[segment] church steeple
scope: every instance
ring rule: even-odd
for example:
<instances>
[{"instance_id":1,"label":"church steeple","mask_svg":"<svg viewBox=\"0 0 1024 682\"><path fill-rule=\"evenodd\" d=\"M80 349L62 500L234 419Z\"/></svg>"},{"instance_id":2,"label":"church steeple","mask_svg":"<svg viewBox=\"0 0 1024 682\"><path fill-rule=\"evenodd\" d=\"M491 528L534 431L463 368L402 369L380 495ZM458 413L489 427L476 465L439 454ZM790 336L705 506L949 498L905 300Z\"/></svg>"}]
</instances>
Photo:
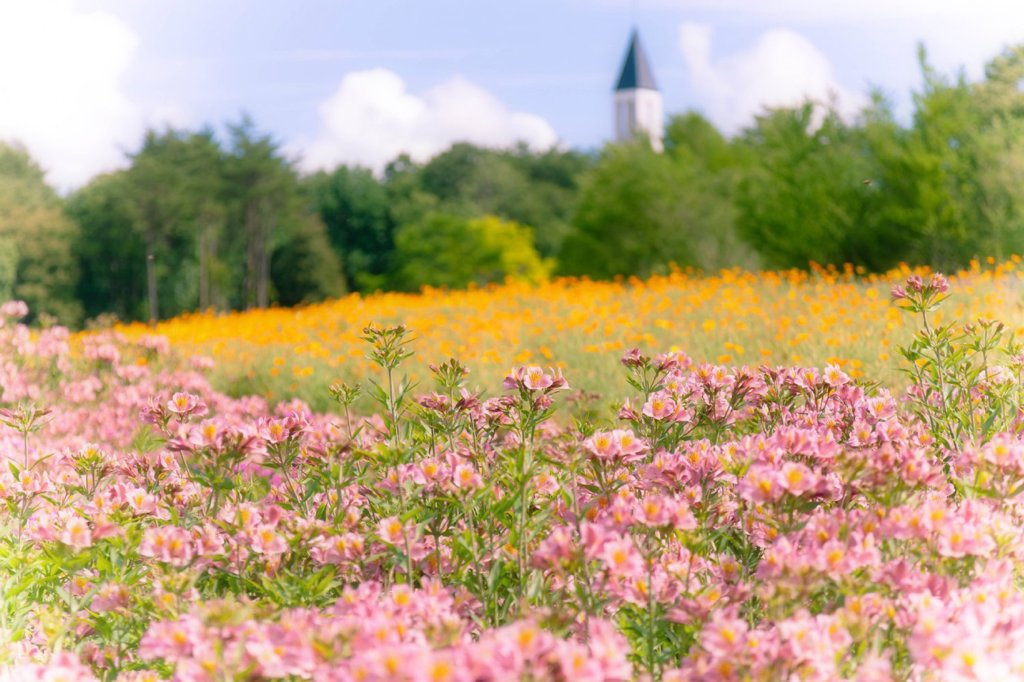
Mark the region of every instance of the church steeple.
<instances>
[{"instance_id":1,"label":"church steeple","mask_svg":"<svg viewBox=\"0 0 1024 682\"><path fill-rule=\"evenodd\" d=\"M638 89L658 90L647 56L640 41L638 31L634 28L631 33L630 40L618 82L615 88L616 91Z\"/></svg>"},{"instance_id":2,"label":"church steeple","mask_svg":"<svg viewBox=\"0 0 1024 682\"><path fill-rule=\"evenodd\" d=\"M662 98L653 76L653 72L639 37L638 31L634 28L632 32L618 81L614 91L615 121L615 137L617 141L626 141L640 134L647 136L653 148L660 152L663 147L663 111Z\"/></svg>"}]
</instances>

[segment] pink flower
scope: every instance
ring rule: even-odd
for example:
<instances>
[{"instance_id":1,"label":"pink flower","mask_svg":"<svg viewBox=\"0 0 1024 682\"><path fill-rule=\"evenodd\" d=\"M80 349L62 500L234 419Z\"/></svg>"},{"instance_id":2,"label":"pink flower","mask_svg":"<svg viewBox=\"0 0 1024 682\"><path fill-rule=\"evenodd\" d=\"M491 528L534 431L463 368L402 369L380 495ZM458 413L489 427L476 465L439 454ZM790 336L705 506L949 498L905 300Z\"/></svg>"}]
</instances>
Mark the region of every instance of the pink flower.
<instances>
[{"instance_id":1,"label":"pink flower","mask_svg":"<svg viewBox=\"0 0 1024 682\"><path fill-rule=\"evenodd\" d=\"M569 560L573 555L574 539L569 529L563 525L555 528L542 540L532 556L533 564L542 567L556 566Z\"/></svg>"},{"instance_id":2,"label":"pink flower","mask_svg":"<svg viewBox=\"0 0 1024 682\"><path fill-rule=\"evenodd\" d=\"M396 545L401 544L406 536L407 530L397 516L392 516L383 519L379 522L378 529L378 534L381 540L387 544Z\"/></svg>"},{"instance_id":3,"label":"pink flower","mask_svg":"<svg viewBox=\"0 0 1024 682\"><path fill-rule=\"evenodd\" d=\"M590 618L587 634L587 646L593 659L598 662L604 680L625 680L633 678L632 667L628 659L630 651L629 645L625 638L610 621L595 618Z\"/></svg>"},{"instance_id":4,"label":"pink flower","mask_svg":"<svg viewBox=\"0 0 1024 682\"><path fill-rule=\"evenodd\" d=\"M152 623L143 637L140 643L138 654L143 660L162 658L172 662L184 659L192 655L193 649L207 637L206 629L194 615L184 615L175 621L161 621Z\"/></svg>"},{"instance_id":5,"label":"pink flower","mask_svg":"<svg viewBox=\"0 0 1024 682\"><path fill-rule=\"evenodd\" d=\"M74 575L70 581L66 584L66 589L73 595L77 597L82 597L95 587L95 583L91 581L96 577L96 572L87 570Z\"/></svg>"},{"instance_id":6,"label":"pink flower","mask_svg":"<svg viewBox=\"0 0 1024 682\"><path fill-rule=\"evenodd\" d=\"M818 555L817 567L823 572L834 578L840 577L848 573L854 565L846 544L835 540L830 540L822 546Z\"/></svg>"},{"instance_id":7,"label":"pink flower","mask_svg":"<svg viewBox=\"0 0 1024 682\"><path fill-rule=\"evenodd\" d=\"M167 410L181 418L185 418L191 416L203 416L207 411L206 405L202 403L198 396L188 393L176 392L166 404Z\"/></svg>"},{"instance_id":8,"label":"pink flower","mask_svg":"<svg viewBox=\"0 0 1024 682\"><path fill-rule=\"evenodd\" d=\"M326 564L326 563L337 564L355 559L362 554L365 544L363 537L355 533L348 533L338 536L330 536L318 538L310 554L313 559L319 563Z\"/></svg>"},{"instance_id":9,"label":"pink flower","mask_svg":"<svg viewBox=\"0 0 1024 682\"><path fill-rule=\"evenodd\" d=\"M62 543L77 549L83 549L92 545L93 538L91 530L87 522L83 518L76 516L72 516L65 524L60 536L60 539Z\"/></svg>"},{"instance_id":10,"label":"pink flower","mask_svg":"<svg viewBox=\"0 0 1024 682\"><path fill-rule=\"evenodd\" d=\"M136 487L129 491L126 495L126 500L129 507L137 514L154 514L157 509L157 505L156 497L142 488Z\"/></svg>"},{"instance_id":11,"label":"pink flower","mask_svg":"<svg viewBox=\"0 0 1024 682\"><path fill-rule=\"evenodd\" d=\"M640 367L647 363L649 359L643 356L638 348L632 348L625 352L621 359L622 364L627 367Z\"/></svg>"},{"instance_id":12,"label":"pink flower","mask_svg":"<svg viewBox=\"0 0 1024 682\"><path fill-rule=\"evenodd\" d=\"M251 546L254 551L260 554L266 554L271 555L282 554L288 550L288 545L284 537L278 533L273 525L268 524L264 524L259 526L251 536Z\"/></svg>"},{"instance_id":13,"label":"pink flower","mask_svg":"<svg viewBox=\"0 0 1024 682\"><path fill-rule=\"evenodd\" d=\"M644 572L644 564L643 559L630 538L622 537L615 540L610 541L605 544L601 553L601 557L611 574L623 577L637 575Z\"/></svg>"},{"instance_id":14,"label":"pink flower","mask_svg":"<svg viewBox=\"0 0 1024 682\"><path fill-rule=\"evenodd\" d=\"M739 484L737 492L741 498L756 503L771 502L780 498L784 491L777 471L766 465L754 464L748 471Z\"/></svg>"},{"instance_id":15,"label":"pink flower","mask_svg":"<svg viewBox=\"0 0 1024 682\"><path fill-rule=\"evenodd\" d=\"M543 369L537 366L530 366L526 367L517 367L510 371L503 381L503 387L507 389L515 389L524 388L530 391L563 389L568 388L568 384L562 375L561 370L557 369L550 370L550 373L545 373Z\"/></svg>"},{"instance_id":16,"label":"pink flower","mask_svg":"<svg viewBox=\"0 0 1024 682\"><path fill-rule=\"evenodd\" d=\"M29 311L28 305L24 301L16 300L4 302L0 307L0 316L15 319L21 319L28 315Z\"/></svg>"},{"instance_id":17,"label":"pink flower","mask_svg":"<svg viewBox=\"0 0 1024 682\"><path fill-rule=\"evenodd\" d=\"M645 525L655 527L668 525L673 517L672 510L673 504L658 494L648 494L643 500L638 503L639 507L638 513L636 517L639 522Z\"/></svg>"},{"instance_id":18,"label":"pink flower","mask_svg":"<svg viewBox=\"0 0 1024 682\"><path fill-rule=\"evenodd\" d=\"M697 521L689 506L680 502L676 502L671 512L670 522L676 530L685 531L695 530L698 526Z\"/></svg>"},{"instance_id":19,"label":"pink flower","mask_svg":"<svg viewBox=\"0 0 1024 682\"><path fill-rule=\"evenodd\" d=\"M263 424L260 429L260 436L269 444L274 445L279 444L289 439L292 434L288 424L284 420L278 419L272 419Z\"/></svg>"},{"instance_id":20,"label":"pink flower","mask_svg":"<svg viewBox=\"0 0 1024 682\"><path fill-rule=\"evenodd\" d=\"M950 286L948 280L942 273L934 273L931 278L929 284L930 288L934 290L937 293L941 294L949 292Z\"/></svg>"},{"instance_id":21,"label":"pink flower","mask_svg":"<svg viewBox=\"0 0 1024 682\"><path fill-rule=\"evenodd\" d=\"M619 455L619 444L613 432L597 432L589 438L585 440L583 444L585 448L598 458L610 460Z\"/></svg>"},{"instance_id":22,"label":"pink flower","mask_svg":"<svg viewBox=\"0 0 1024 682\"><path fill-rule=\"evenodd\" d=\"M554 379L551 375L545 374L541 368L536 366L531 366L526 368L523 378L523 383L525 387L531 390L541 390L549 387L554 383Z\"/></svg>"},{"instance_id":23,"label":"pink flower","mask_svg":"<svg viewBox=\"0 0 1024 682\"><path fill-rule=\"evenodd\" d=\"M127 606L130 600L129 590L125 585L113 583L109 583L102 586L93 600L90 607L93 611L100 612L112 611Z\"/></svg>"},{"instance_id":24,"label":"pink flower","mask_svg":"<svg viewBox=\"0 0 1024 682\"><path fill-rule=\"evenodd\" d=\"M44 475L28 469L24 469L18 474L17 484L23 492L29 494L43 492L49 488L49 483Z\"/></svg>"},{"instance_id":25,"label":"pink flower","mask_svg":"<svg viewBox=\"0 0 1024 682\"><path fill-rule=\"evenodd\" d=\"M195 536L196 548L196 556L209 557L218 555L224 553L224 540L223 535L217 527L211 523L206 523L200 528L193 528L193 535Z\"/></svg>"},{"instance_id":26,"label":"pink flower","mask_svg":"<svg viewBox=\"0 0 1024 682\"><path fill-rule=\"evenodd\" d=\"M612 431L611 435L615 443L615 449L619 458L624 462L631 462L641 458L647 451L647 445L645 441L636 436L632 430L624 429L617 429Z\"/></svg>"},{"instance_id":27,"label":"pink flower","mask_svg":"<svg viewBox=\"0 0 1024 682\"><path fill-rule=\"evenodd\" d=\"M598 459L605 460L620 460L624 462L632 462L642 458L647 451L647 444L632 431L628 429L616 429L612 431L599 431L582 442L587 450Z\"/></svg>"},{"instance_id":28,"label":"pink flower","mask_svg":"<svg viewBox=\"0 0 1024 682\"><path fill-rule=\"evenodd\" d=\"M818 477L810 468L800 463L789 461L784 464L778 477L779 485L785 490L794 495L800 495L809 490L816 488L818 484Z\"/></svg>"},{"instance_id":29,"label":"pink flower","mask_svg":"<svg viewBox=\"0 0 1024 682\"><path fill-rule=\"evenodd\" d=\"M188 438L188 442L196 447L203 448L219 449L222 445L224 437L223 430L219 428L218 423L214 420L207 419L203 421L197 426L190 430Z\"/></svg>"},{"instance_id":30,"label":"pink flower","mask_svg":"<svg viewBox=\"0 0 1024 682\"><path fill-rule=\"evenodd\" d=\"M850 378L838 365L832 364L828 364L824 372L823 376L826 384L833 387L837 387L845 385L850 382Z\"/></svg>"},{"instance_id":31,"label":"pink flower","mask_svg":"<svg viewBox=\"0 0 1024 682\"><path fill-rule=\"evenodd\" d=\"M659 391L652 394L642 408L642 414L657 420L664 420L670 418L675 414L677 407L676 403L671 394L666 391Z\"/></svg>"},{"instance_id":32,"label":"pink flower","mask_svg":"<svg viewBox=\"0 0 1024 682\"><path fill-rule=\"evenodd\" d=\"M40 682L98 682L89 667L81 662L75 655L69 652L62 652L54 655L46 664L21 663L5 670L0 668L0 682L21 682L30 680Z\"/></svg>"},{"instance_id":33,"label":"pink flower","mask_svg":"<svg viewBox=\"0 0 1024 682\"><path fill-rule=\"evenodd\" d=\"M213 358L206 356L192 356L189 360L190 365L195 369L201 371L209 370L214 368L215 362ZM163 337L165 342L166 341L165 337Z\"/></svg>"},{"instance_id":34,"label":"pink flower","mask_svg":"<svg viewBox=\"0 0 1024 682\"><path fill-rule=\"evenodd\" d=\"M483 487L483 480L472 464L464 463L456 465L453 474L453 482L456 488L462 489L473 490L478 489Z\"/></svg>"},{"instance_id":35,"label":"pink flower","mask_svg":"<svg viewBox=\"0 0 1024 682\"><path fill-rule=\"evenodd\" d=\"M430 458L420 462L413 470L412 478L417 484L431 486L441 482L446 476L450 474L450 470L446 464L435 458Z\"/></svg>"},{"instance_id":36,"label":"pink flower","mask_svg":"<svg viewBox=\"0 0 1024 682\"><path fill-rule=\"evenodd\" d=\"M603 682L607 679L601 668L600 662L592 658L586 646L573 642L561 641L556 644L556 655L561 673L561 679L570 680L578 680L582 682Z\"/></svg>"},{"instance_id":37,"label":"pink flower","mask_svg":"<svg viewBox=\"0 0 1024 682\"><path fill-rule=\"evenodd\" d=\"M657 355L654 359L655 366L662 371L677 372L688 369L692 364L691 358L681 351L672 351Z\"/></svg>"},{"instance_id":38,"label":"pink flower","mask_svg":"<svg viewBox=\"0 0 1024 682\"><path fill-rule=\"evenodd\" d=\"M143 535L139 548L140 554L177 567L187 566L193 558L193 546L190 535L185 529L172 526L149 527Z\"/></svg>"},{"instance_id":39,"label":"pink flower","mask_svg":"<svg viewBox=\"0 0 1024 682\"><path fill-rule=\"evenodd\" d=\"M748 629L746 622L736 616L733 609L725 609L714 612L711 619L703 628L700 638L700 643L704 650L713 656L722 658L736 656L741 650L745 642Z\"/></svg>"}]
</instances>

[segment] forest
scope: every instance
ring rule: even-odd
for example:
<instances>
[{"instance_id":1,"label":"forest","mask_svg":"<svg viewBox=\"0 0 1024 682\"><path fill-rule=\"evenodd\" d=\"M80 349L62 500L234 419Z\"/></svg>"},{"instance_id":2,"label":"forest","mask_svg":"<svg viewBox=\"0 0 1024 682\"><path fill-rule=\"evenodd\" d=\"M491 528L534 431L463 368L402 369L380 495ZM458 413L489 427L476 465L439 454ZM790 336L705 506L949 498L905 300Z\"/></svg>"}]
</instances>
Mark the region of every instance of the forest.
<instances>
[{"instance_id":1,"label":"forest","mask_svg":"<svg viewBox=\"0 0 1024 682\"><path fill-rule=\"evenodd\" d=\"M280 142L245 115L219 129L151 129L120 170L102 175L64 196L48 185L43 170L16 141L0 145L0 299L24 299L40 321L55 320L75 327L113 320L156 320L199 309L232 310L313 302L351 292L416 291L424 287L458 288L515 278L536 282L560 275L604 279L664 273L675 267L711 272L738 265L750 269L806 268L811 264L851 264L866 271L884 271L902 262L950 270L979 257L1004 258L1022 249L1024 223L1024 47L1008 49L989 62L981 79L935 71L920 48L921 79L908 116L897 116L891 101L878 91L855 117L843 117L829 101L765 111L740 133L727 137L697 111L673 115L667 122L664 154L640 141L593 150L516 148L497 151L459 142L424 163L400 155L380 173L350 165L305 174Z\"/></svg>"}]
</instances>

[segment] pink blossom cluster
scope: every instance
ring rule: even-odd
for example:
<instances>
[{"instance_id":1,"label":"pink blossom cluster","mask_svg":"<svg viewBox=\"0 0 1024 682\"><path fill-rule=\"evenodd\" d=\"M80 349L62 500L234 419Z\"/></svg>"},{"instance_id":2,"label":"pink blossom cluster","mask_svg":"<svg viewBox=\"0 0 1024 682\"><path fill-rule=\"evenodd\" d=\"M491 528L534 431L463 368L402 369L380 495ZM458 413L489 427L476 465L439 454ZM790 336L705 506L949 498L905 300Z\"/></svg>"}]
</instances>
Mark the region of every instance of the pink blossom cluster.
<instances>
[{"instance_id":1,"label":"pink blossom cluster","mask_svg":"<svg viewBox=\"0 0 1024 682\"><path fill-rule=\"evenodd\" d=\"M840 367L731 367L696 363L679 351L651 357L629 350L622 361L635 389L615 415L575 422L552 413L568 384L559 370L515 367L496 396L444 384L393 411L349 417L315 412L298 400L274 406L257 397L230 398L210 385L207 360L181 362L160 338L134 342L110 333L96 334L72 349L65 330L31 331L18 322L23 308L9 303L0 309L0 670L0 680L435 680L1009 680L1024 677L1024 595L1018 585L1024 562L1024 439L1017 428L953 446L939 444L932 424L907 407L928 393L916 385L904 396L853 381ZM1019 375L994 369L984 377L1001 392L1015 386ZM910 282L908 294L945 294L948 283Z\"/></svg>"},{"instance_id":2,"label":"pink blossom cluster","mask_svg":"<svg viewBox=\"0 0 1024 682\"><path fill-rule=\"evenodd\" d=\"M455 681L518 679L553 679L594 680L627 679L632 675L625 640L609 622L594 619L569 639L557 638L530 620L518 621L471 638L465 603L460 606L449 590L429 581L420 590L398 585L383 593L375 582L345 590L338 602L323 610L293 609L280 612L271 619L248 618L246 605L208 602L176 619L154 623L142 639L139 655L144 659L159 659L176 663L177 680L203 682L215 679L209 671L251 679L297 678L330 681L368 680ZM227 613L232 613L228 625L221 621Z\"/></svg>"}]
</instances>

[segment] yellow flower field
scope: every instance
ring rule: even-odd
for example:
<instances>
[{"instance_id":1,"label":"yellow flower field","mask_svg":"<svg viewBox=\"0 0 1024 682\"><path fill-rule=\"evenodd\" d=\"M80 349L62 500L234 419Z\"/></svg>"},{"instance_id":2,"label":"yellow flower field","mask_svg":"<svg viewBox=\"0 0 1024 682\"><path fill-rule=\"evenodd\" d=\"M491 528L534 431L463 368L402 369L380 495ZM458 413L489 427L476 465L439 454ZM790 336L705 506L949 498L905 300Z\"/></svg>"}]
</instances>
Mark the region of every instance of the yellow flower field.
<instances>
[{"instance_id":1,"label":"yellow flower field","mask_svg":"<svg viewBox=\"0 0 1024 682\"><path fill-rule=\"evenodd\" d=\"M364 378L371 372L360 335L365 325L403 323L414 331L416 357L407 368L414 379L427 380L427 364L456 356L470 367L479 387L495 390L509 367L526 363L562 367L571 385L588 393L611 396L623 394L625 381L618 361L624 350L636 346L652 353L679 347L698 361L725 364L803 364L820 366L835 361L854 376L865 376L893 385L901 383L895 347L912 334L909 317L890 304L889 288L913 272L908 267L879 276L859 276L848 268L756 273L730 269L714 275L681 272L639 280L608 282L557 280L537 286L515 283L464 291L429 290L417 295L392 293L357 295L294 309L277 308L239 313L197 313L161 322L157 328L181 354L211 356L217 363L216 377L223 388L236 393L262 393L269 398L300 397L318 406L325 407L329 383ZM947 309L961 320L992 316L1015 326L1024 324L1019 257L1003 264L975 265L951 278L956 295ZM152 333L152 328L137 323L118 328L129 336Z\"/></svg>"}]
</instances>

